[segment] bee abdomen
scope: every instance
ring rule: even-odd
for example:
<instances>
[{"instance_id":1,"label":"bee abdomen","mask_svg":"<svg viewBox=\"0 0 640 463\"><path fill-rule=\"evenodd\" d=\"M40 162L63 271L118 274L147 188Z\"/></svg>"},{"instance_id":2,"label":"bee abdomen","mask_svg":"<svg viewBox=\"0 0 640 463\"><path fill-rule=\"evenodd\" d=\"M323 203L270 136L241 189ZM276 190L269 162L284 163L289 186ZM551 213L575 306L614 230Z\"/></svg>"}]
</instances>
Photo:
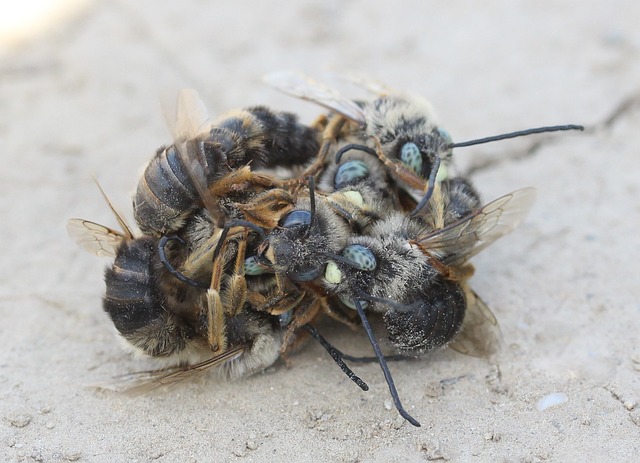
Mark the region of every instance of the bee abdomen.
<instances>
[{"instance_id":1,"label":"bee abdomen","mask_svg":"<svg viewBox=\"0 0 640 463\"><path fill-rule=\"evenodd\" d=\"M475 189L467 179L461 177L457 177L443 183L443 187L447 189L449 202L446 209L445 225L461 219L467 216L479 208L481 204L479 196Z\"/></svg>"},{"instance_id":2,"label":"bee abdomen","mask_svg":"<svg viewBox=\"0 0 640 463\"><path fill-rule=\"evenodd\" d=\"M246 110L258 121L267 136L267 157L262 161L265 167L302 165L317 155L320 145L321 133L317 130L300 123L296 115L286 112L275 112L263 106L256 106Z\"/></svg>"},{"instance_id":3,"label":"bee abdomen","mask_svg":"<svg viewBox=\"0 0 640 463\"><path fill-rule=\"evenodd\" d=\"M107 269L105 273L106 293L103 300L103 306L119 333L133 346L148 355L157 356L167 356L184 349L189 338L193 336L193 330L165 307L166 303L162 298L155 264L157 260L155 241L149 238L141 238L122 243L112 267Z\"/></svg>"},{"instance_id":4,"label":"bee abdomen","mask_svg":"<svg viewBox=\"0 0 640 463\"><path fill-rule=\"evenodd\" d=\"M173 145L166 148L161 148L147 166L143 175L138 185L133 204L135 218L143 232L162 234L168 230L179 228L176 224L182 222L196 202L197 191L188 173L178 152Z\"/></svg>"},{"instance_id":5,"label":"bee abdomen","mask_svg":"<svg viewBox=\"0 0 640 463\"><path fill-rule=\"evenodd\" d=\"M384 320L391 344L403 351L424 352L444 345L452 339L459 330L464 318L466 303L464 292L458 283L445 281L440 281L429 288L428 293L430 297L421 299L415 310L407 311L390 310L384 314Z\"/></svg>"}]
</instances>

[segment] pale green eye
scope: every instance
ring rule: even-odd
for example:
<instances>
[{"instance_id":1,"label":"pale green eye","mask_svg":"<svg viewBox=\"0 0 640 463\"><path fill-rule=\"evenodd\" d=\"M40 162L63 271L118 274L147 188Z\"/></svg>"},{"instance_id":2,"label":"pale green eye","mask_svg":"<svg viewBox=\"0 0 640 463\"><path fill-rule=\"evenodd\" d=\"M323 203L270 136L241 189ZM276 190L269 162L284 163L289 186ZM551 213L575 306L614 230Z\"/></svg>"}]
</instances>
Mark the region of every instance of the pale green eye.
<instances>
[{"instance_id":1,"label":"pale green eye","mask_svg":"<svg viewBox=\"0 0 640 463\"><path fill-rule=\"evenodd\" d=\"M257 256L252 256L245 259L244 264L244 269L245 275L255 276L263 274L267 272L258 264Z\"/></svg>"},{"instance_id":2,"label":"pale green eye","mask_svg":"<svg viewBox=\"0 0 640 463\"><path fill-rule=\"evenodd\" d=\"M414 142L410 142L403 145L401 149L400 156L401 161L408 166L415 172L418 173L422 173L422 156L418 147Z\"/></svg>"},{"instance_id":3,"label":"pale green eye","mask_svg":"<svg viewBox=\"0 0 640 463\"><path fill-rule=\"evenodd\" d=\"M346 306L354 310L357 310L356 306L352 298L349 296L342 294L341 293L338 297ZM360 300L360 303L363 309L367 308L369 304L367 301Z\"/></svg>"},{"instance_id":4,"label":"pale green eye","mask_svg":"<svg viewBox=\"0 0 640 463\"><path fill-rule=\"evenodd\" d=\"M357 244L346 246L342 251L342 255L354 264L355 267L361 270L370 271L375 270L377 263L374 254L367 247Z\"/></svg>"},{"instance_id":5,"label":"pale green eye","mask_svg":"<svg viewBox=\"0 0 640 463\"><path fill-rule=\"evenodd\" d=\"M335 284L339 284L342 280L342 273L334 261L328 261L325 271L325 279L328 283Z\"/></svg>"},{"instance_id":6,"label":"pale green eye","mask_svg":"<svg viewBox=\"0 0 640 463\"><path fill-rule=\"evenodd\" d=\"M279 323L281 327L285 327L289 325L293 317L293 310L289 310L279 315L278 320L279 318Z\"/></svg>"},{"instance_id":7,"label":"pale green eye","mask_svg":"<svg viewBox=\"0 0 640 463\"><path fill-rule=\"evenodd\" d=\"M367 165L362 161L356 160L346 162L339 167L335 175L334 184L335 189L340 189L348 185L352 185L365 178L369 175L369 170Z\"/></svg>"}]
</instances>

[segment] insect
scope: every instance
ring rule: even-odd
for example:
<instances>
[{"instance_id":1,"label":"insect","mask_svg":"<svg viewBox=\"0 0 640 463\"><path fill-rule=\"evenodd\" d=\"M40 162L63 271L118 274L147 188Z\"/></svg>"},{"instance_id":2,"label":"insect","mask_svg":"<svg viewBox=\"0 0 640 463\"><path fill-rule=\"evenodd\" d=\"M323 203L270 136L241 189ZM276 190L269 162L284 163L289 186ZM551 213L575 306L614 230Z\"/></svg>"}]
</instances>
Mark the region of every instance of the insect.
<instances>
[{"instance_id":1,"label":"insect","mask_svg":"<svg viewBox=\"0 0 640 463\"><path fill-rule=\"evenodd\" d=\"M134 215L139 226L145 234L162 236L178 231L186 220L210 195L203 196L201 190L215 186L224 176L251 164L251 170L281 166L288 167L303 164L316 155L319 147L319 132L314 128L300 124L294 114L283 112L275 112L262 106L229 112L213 122L206 122L209 115L194 91L183 90L179 99L178 122L184 126L188 125L188 132L180 134L181 138L177 143L159 149L146 167L133 198ZM280 184L274 176L254 175L244 179L252 186L274 187ZM220 205L210 200L210 205L204 204L213 215L212 219L227 216L219 213ZM187 158L180 151L188 151L194 154ZM169 126L175 126L175 121L170 121ZM243 190L239 186L236 191Z\"/></svg>"},{"instance_id":2,"label":"insect","mask_svg":"<svg viewBox=\"0 0 640 463\"><path fill-rule=\"evenodd\" d=\"M187 371L199 371L206 367L223 365L228 376L235 377L261 370L273 363L279 355L281 338L278 318L263 312L253 311L246 307L225 317L225 345L216 355L212 354L207 306L209 295L196 290L172 276L159 261L157 238L144 235L135 237L122 218L108 202L123 230L119 231L84 219L70 219L67 226L69 234L84 249L99 256L114 257L114 263L105 272L106 293L104 299L104 309L132 352L167 359L167 364L181 364L180 375L172 374L171 378L176 379L185 375ZM165 374L163 369L155 376L165 381Z\"/></svg>"},{"instance_id":3,"label":"insect","mask_svg":"<svg viewBox=\"0 0 640 463\"><path fill-rule=\"evenodd\" d=\"M377 94L376 98L361 103L348 99L335 90L302 75L290 72L279 72L265 76L265 82L286 93L318 104L332 111L323 133L323 144L317 158L306 173L315 175L324 170L333 156L339 165L343 156L349 156L354 150L377 157L392 177L402 196L408 196L419 201L410 214L415 216L428 203L436 184L448 178L453 148L468 146L538 133L568 130L583 130L583 126L567 125L534 128L465 142L453 143L451 136L445 129L439 127L431 105L421 97L400 95L384 86L359 79L356 83Z\"/></svg>"},{"instance_id":4,"label":"insect","mask_svg":"<svg viewBox=\"0 0 640 463\"><path fill-rule=\"evenodd\" d=\"M328 262L324 276L324 285L331 294L335 294L342 304L357 311L384 372L397 409L411 424L420 425L403 408L376 339L372 332L365 312L381 314L389 343L403 353L418 354L447 344L463 329L463 335L455 347L466 353L486 353L494 347L492 343L497 340L495 317L478 296L468 287L466 280L474 273L469 259L497 239L513 230L527 214L535 197L533 189L518 190L481 207L477 204L478 199L460 179L453 184L447 180L437 187L432 202L420 216L414 217L395 211L374 224L367 235L351 237L344 248ZM462 326L467 315L469 316L466 329ZM441 189L450 190L442 194ZM455 221L457 213L462 215Z\"/></svg>"}]
</instances>

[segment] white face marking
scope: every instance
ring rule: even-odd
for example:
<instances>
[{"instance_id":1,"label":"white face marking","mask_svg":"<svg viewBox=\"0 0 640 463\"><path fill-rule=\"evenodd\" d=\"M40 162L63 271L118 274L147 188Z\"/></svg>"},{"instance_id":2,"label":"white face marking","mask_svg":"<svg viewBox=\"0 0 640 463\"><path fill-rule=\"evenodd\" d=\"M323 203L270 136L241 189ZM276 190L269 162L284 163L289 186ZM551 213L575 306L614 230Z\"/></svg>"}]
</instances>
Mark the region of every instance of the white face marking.
<instances>
[{"instance_id":1,"label":"white face marking","mask_svg":"<svg viewBox=\"0 0 640 463\"><path fill-rule=\"evenodd\" d=\"M438 172L436 176L436 182L441 182L447 179L449 174L448 169L445 163L441 163L439 167Z\"/></svg>"},{"instance_id":2,"label":"white face marking","mask_svg":"<svg viewBox=\"0 0 640 463\"><path fill-rule=\"evenodd\" d=\"M343 192L343 194L346 198L349 201L353 204L360 208L364 208L364 201L362 196L359 192L355 191L345 191L347 192Z\"/></svg>"},{"instance_id":3,"label":"white face marking","mask_svg":"<svg viewBox=\"0 0 640 463\"><path fill-rule=\"evenodd\" d=\"M342 280L342 273L334 261L328 261L325 272L325 279L328 283L335 284L339 284Z\"/></svg>"}]
</instances>

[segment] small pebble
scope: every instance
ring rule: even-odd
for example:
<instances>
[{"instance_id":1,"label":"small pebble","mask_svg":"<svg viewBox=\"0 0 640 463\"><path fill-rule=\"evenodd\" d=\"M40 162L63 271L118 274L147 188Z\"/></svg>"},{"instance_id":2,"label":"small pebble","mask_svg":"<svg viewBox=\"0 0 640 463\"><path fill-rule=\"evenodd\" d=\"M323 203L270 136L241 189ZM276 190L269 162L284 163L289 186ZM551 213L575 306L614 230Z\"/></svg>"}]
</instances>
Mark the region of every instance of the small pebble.
<instances>
[{"instance_id":1,"label":"small pebble","mask_svg":"<svg viewBox=\"0 0 640 463\"><path fill-rule=\"evenodd\" d=\"M259 447L258 446L257 442L253 440L250 440L246 442L246 445L247 449L251 450L255 450Z\"/></svg>"},{"instance_id":2,"label":"small pebble","mask_svg":"<svg viewBox=\"0 0 640 463\"><path fill-rule=\"evenodd\" d=\"M562 404L569 400L567 395L563 393L552 393L548 394L537 401L536 407L539 411L543 411L548 408Z\"/></svg>"},{"instance_id":3,"label":"small pebble","mask_svg":"<svg viewBox=\"0 0 640 463\"><path fill-rule=\"evenodd\" d=\"M32 420L32 416L26 413L22 413L14 412L7 415L5 419L13 426L18 428L22 428L28 425Z\"/></svg>"},{"instance_id":4,"label":"small pebble","mask_svg":"<svg viewBox=\"0 0 640 463\"><path fill-rule=\"evenodd\" d=\"M384 404L384 408L389 411L392 410L393 406L393 404L391 400L385 400Z\"/></svg>"}]
</instances>

